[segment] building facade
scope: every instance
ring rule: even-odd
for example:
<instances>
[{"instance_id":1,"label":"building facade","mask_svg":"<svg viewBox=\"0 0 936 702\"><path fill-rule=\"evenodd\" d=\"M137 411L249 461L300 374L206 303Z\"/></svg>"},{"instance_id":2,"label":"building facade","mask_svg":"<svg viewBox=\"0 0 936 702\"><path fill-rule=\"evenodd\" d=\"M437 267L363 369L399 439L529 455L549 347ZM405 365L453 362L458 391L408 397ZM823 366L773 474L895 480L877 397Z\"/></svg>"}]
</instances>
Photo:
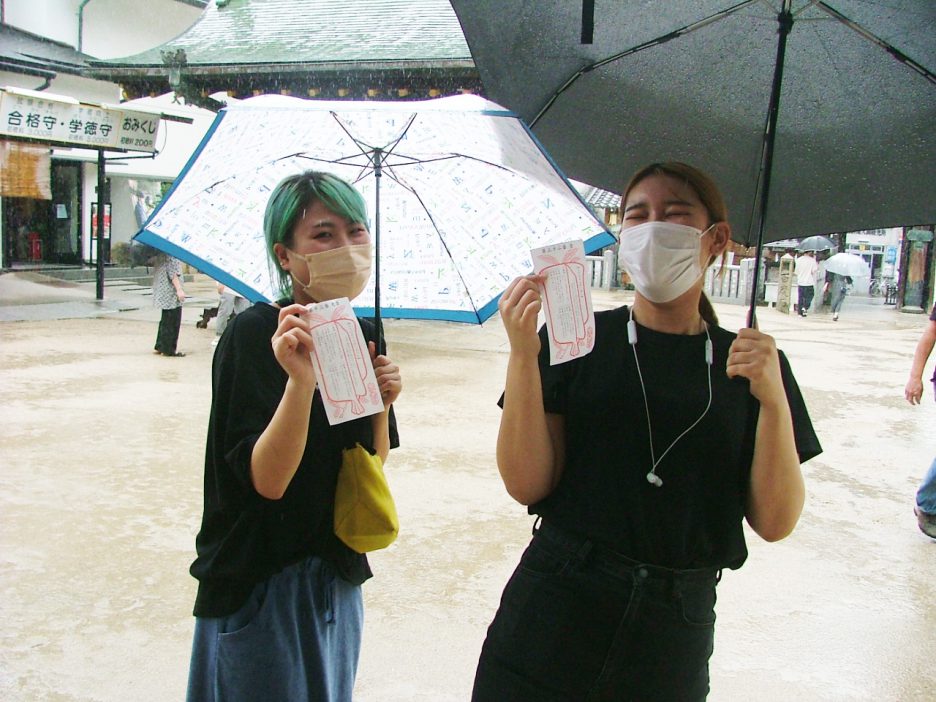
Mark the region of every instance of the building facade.
<instances>
[{"instance_id":1,"label":"building facade","mask_svg":"<svg viewBox=\"0 0 936 702\"><path fill-rule=\"evenodd\" d=\"M176 0L149 2L145 0L4 0L0 5L0 86L65 97L83 104L99 105L121 103L121 85L109 79L91 76L88 72L88 59L160 44L174 37L197 20L206 3ZM96 200L97 162L87 154L54 149L48 142L0 137L0 260L3 268L79 265L93 260L96 252L91 235L93 204Z\"/></svg>"},{"instance_id":2,"label":"building facade","mask_svg":"<svg viewBox=\"0 0 936 702\"><path fill-rule=\"evenodd\" d=\"M0 85L68 98L92 105L138 105L155 100L144 108L191 122L186 126L162 120L155 158L106 151L104 262L118 243L127 242L139 230L140 220L176 176L210 124L211 112L220 109L226 100L276 92L305 98L410 100L481 91L481 83L449 0L344 0L2 0L0 22ZM98 258L94 230L97 203L98 151L0 136L0 254L3 269L91 264Z\"/></svg>"}]
</instances>

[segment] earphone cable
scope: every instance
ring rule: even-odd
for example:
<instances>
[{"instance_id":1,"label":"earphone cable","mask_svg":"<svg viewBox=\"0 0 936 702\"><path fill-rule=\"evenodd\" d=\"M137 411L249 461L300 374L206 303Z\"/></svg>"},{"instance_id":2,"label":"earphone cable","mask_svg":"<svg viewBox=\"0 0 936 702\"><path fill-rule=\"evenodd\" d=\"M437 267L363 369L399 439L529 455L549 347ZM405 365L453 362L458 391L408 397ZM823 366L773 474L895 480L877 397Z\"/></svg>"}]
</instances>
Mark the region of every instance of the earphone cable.
<instances>
[{"instance_id":1,"label":"earphone cable","mask_svg":"<svg viewBox=\"0 0 936 702\"><path fill-rule=\"evenodd\" d=\"M647 480L659 488L663 483L651 480L650 475L659 480L655 470L672 448L705 417L712 404L712 375L711 369L712 365L710 355L711 340L708 329L708 325L703 322L707 341L706 354L708 389L708 398L707 403L701 415L678 436L673 441L662 454L659 459L656 459L652 433L652 425L648 399L636 349L636 337L630 343L633 352L644 403L647 420L649 442L651 455L652 467ZM633 311L631 307L630 314L630 319L633 323Z\"/></svg>"}]
</instances>

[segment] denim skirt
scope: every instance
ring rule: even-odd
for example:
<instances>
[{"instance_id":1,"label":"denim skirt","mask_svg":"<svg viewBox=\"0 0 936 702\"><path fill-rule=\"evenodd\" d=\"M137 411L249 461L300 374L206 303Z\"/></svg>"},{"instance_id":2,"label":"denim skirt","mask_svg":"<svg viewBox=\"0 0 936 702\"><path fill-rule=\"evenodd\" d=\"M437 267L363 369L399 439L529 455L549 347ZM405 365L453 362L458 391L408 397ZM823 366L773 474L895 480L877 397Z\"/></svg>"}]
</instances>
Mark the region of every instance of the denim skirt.
<instances>
[{"instance_id":1,"label":"denim skirt","mask_svg":"<svg viewBox=\"0 0 936 702\"><path fill-rule=\"evenodd\" d=\"M544 522L539 528L504 590L499 608L489 628L478 665L472 699L476 702L544 702L654 700L705 700L709 689L708 661L713 651L716 587L721 572L714 569L676 571L636 562Z\"/></svg>"},{"instance_id":2,"label":"denim skirt","mask_svg":"<svg viewBox=\"0 0 936 702\"><path fill-rule=\"evenodd\" d=\"M317 557L311 557L289 567L256 586L245 604L231 616L216 618L196 618L187 694L187 702L347 702L351 700L360 649L363 620L362 589L341 579L331 564Z\"/></svg>"}]
</instances>

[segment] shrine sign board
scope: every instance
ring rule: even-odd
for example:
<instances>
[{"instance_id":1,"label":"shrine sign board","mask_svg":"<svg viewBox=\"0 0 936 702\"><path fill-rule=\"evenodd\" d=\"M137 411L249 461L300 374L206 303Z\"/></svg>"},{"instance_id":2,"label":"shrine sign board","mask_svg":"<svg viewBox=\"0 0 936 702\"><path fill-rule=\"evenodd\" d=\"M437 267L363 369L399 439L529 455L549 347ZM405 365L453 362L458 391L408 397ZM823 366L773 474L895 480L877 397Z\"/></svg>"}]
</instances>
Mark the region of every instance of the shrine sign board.
<instances>
[{"instance_id":1,"label":"shrine sign board","mask_svg":"<svg viewBox=\"0 0 936 702\"><path fill-rule=\"evenodd\" d=\"M0 90L0 136L16 137L85 148L154 152L161 118L159 114L121 109L117 106L93 105L47 96L9 90Z\"/></svg>"}]
</instances>

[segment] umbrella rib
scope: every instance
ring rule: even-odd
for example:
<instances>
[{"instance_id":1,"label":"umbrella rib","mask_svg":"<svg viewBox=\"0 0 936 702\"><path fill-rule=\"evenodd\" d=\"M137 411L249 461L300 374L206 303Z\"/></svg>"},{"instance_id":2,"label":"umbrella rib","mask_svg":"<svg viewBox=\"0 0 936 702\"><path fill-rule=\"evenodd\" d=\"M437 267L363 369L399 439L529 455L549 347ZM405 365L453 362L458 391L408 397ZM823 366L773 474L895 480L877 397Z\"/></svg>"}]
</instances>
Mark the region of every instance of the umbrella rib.
<instances>
[{"instance_id":1,"label":"umbrella rib","mask_svg":"<svg viewBox=\"0 0 936 702\"><path fill-rule=\"evenodd\" d=\"M309 158L304 152L296 152L284 156L278 157L264 163L259 166L247 169L217 180L204 187L190 195L182 202L187 202L192 198L196 197L202 193L209 193L216 187L242 177L247 174L256 172L262 168L287 159L296 158Z\"/></svg>"},{"instance_id":2,"label":"umbrella rib","mask_svg":"<svg viewBox=\"0 0 936 702\"><path fill-rule=\"evenodd\" d=\"M720 11L702 19L679 28L659 37L647 41L613 55L587 65L575 72L549 99L530 122L528 127L533 128L537 123L563 93L583 75L605 65L646 49L662 44L720 20L750 5L758 3L762 0L744 0L738 4Z\"/></svg>"},{"instance_id":3,"label":"umbrella rib","mask_svg":"<svg viewBox=\"0 0 936 702\"><path fill-rule=\"evenodd\" d=\"M452 153L432 158L418 159L414 157L404 157L411 159L411 163L399 164L393 166L398 168L412 165L416 165L454 159L466 159L494 167L505 171L512 172L512 169L497 163L488 161L484 159L469 155L457 152Z\"/></svg>"},{"instance_id":4,"label":"umbrella rib","mask_svg":"<svg viewBox=\"0 0 936 702\"><path fill-rule=\"evenodd\" d=\"M369 153L373 151L373 147L367 145L361 145L364 144L351 134L340 119L335 111L330 111L330 113L339 126L358 148L361 152L361 155L368 156ZM367 146L366 150L363 146Z\"/></svg>"},{"instance_id":5,"label":"umbrella rib","mask_svg":"<svg viewBox=\"0 0 936 702\"><path fill-rule=\"evenodd\" d=\"M388 148L384 147L384 153L388 154L393 154L395 149L406 135L415 121L417 115L413 112L405 128L401 132L394 142Z\"/></svg>"},{"instance_id":6,"label":"umbrella rib","mask_svg":"<svg viewBox=\"0 0 936 702\"><path fill-rule=\"evenodd\" d=\"M869 41L875 44L890 54L897 60L918 73L930 82L936 84L936 74L926 68L905 54L895 47L828 5L824 2L818 2L816 6Z\"/></svg>"},{"instance_id":7,"label":"umbrella rib","mask_svg":"<svg viewBox=\"0 0 936 702\"><path fill-rule=\"evenodd\" d=\"M331 111L330 113L340 127L361 151L361 155L368 156L374 152L377 147L374 147L361 141L350 133L335 111ZM405 127L395 139L390 144L380 148L381 153L387 155L392 154L399 143L406 135L416 118L416 113L413 113ZM386 159L385 155L382 160ZM351 158L350 156L344 158Z\"/></svg>"}]
</instances>

